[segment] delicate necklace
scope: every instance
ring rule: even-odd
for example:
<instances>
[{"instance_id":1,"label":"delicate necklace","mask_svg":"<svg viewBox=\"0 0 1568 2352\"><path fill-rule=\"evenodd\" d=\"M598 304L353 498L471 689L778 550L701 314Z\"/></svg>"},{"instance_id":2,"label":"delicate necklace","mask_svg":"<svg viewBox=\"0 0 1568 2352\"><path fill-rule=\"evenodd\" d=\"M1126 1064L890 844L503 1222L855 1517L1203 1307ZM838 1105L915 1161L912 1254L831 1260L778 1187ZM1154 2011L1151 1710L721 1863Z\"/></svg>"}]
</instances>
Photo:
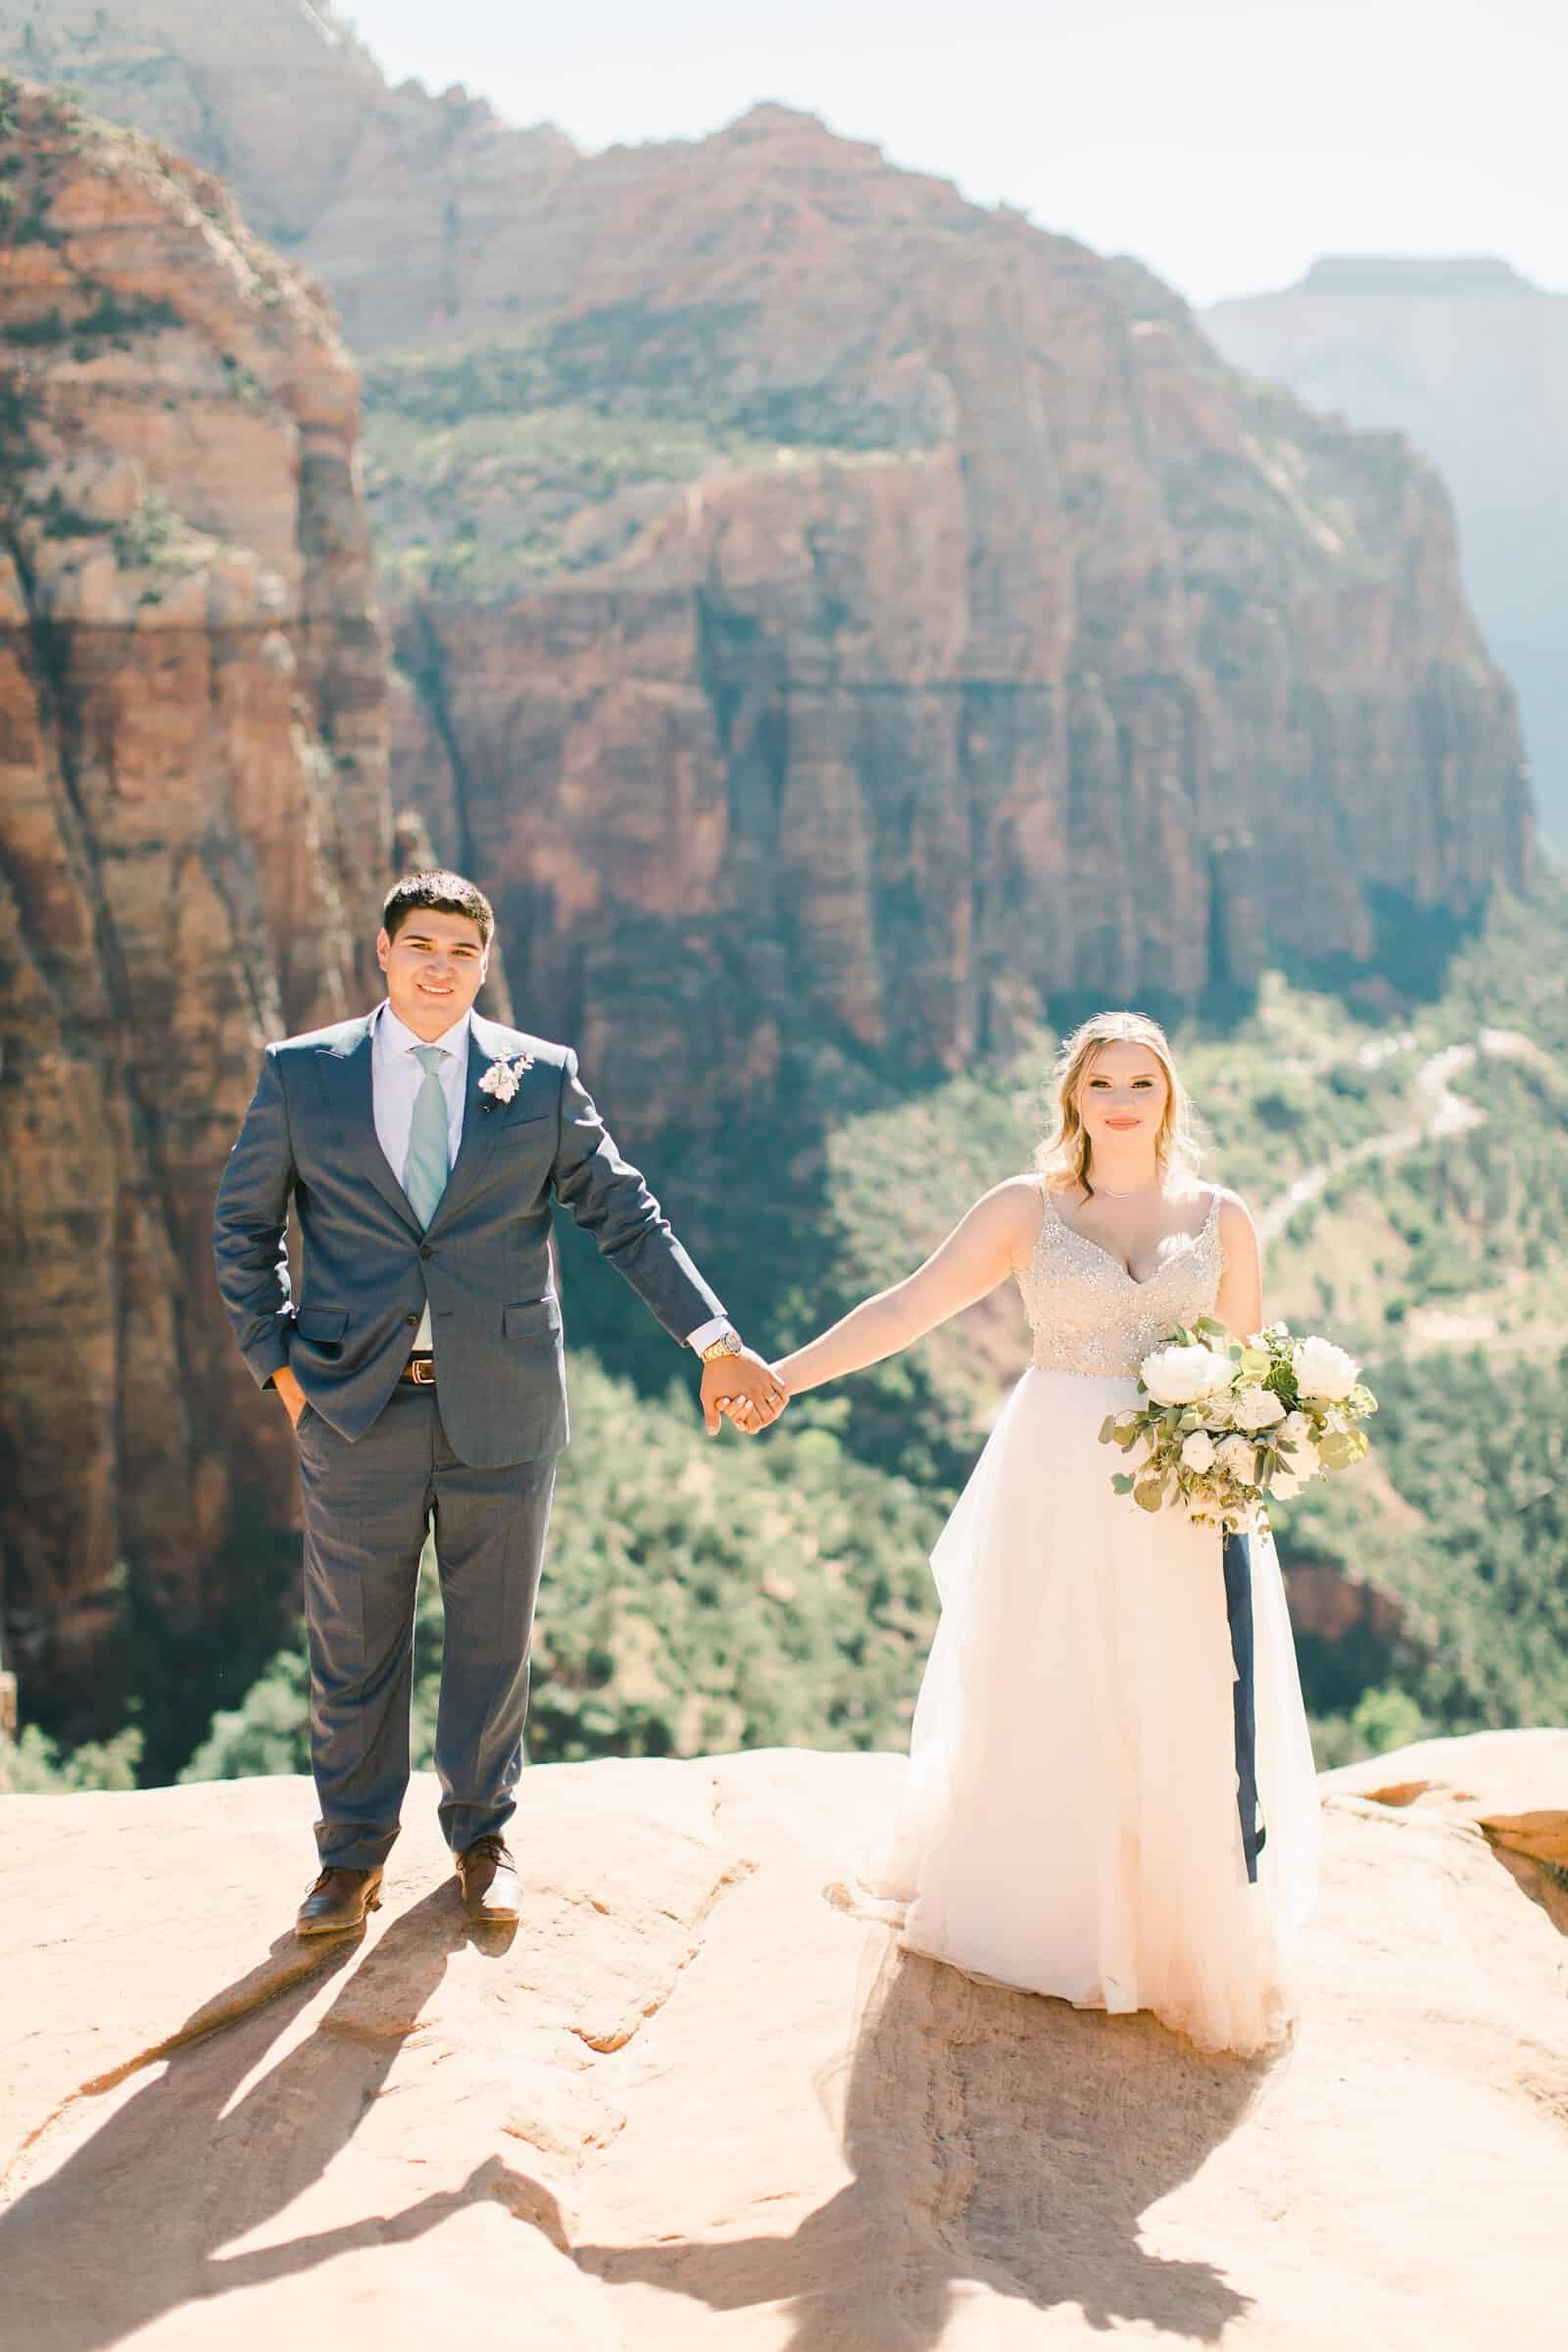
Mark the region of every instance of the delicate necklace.
<instances>
[{"instance_id":1,"label":"delicate necklace","mask_svg":"<svg viewBox=\"0 0 1568 2352\"><path fill-rule=\"evenodd\" d=\"M1158 1191L1158 1179L1153 1184L1141 1187L1120 1189L1110 1187L1102 1180L1097 1181L1094 1189L1112 1198L1132 1198L1151 1191Z\"/></svg>"}]
</instances>

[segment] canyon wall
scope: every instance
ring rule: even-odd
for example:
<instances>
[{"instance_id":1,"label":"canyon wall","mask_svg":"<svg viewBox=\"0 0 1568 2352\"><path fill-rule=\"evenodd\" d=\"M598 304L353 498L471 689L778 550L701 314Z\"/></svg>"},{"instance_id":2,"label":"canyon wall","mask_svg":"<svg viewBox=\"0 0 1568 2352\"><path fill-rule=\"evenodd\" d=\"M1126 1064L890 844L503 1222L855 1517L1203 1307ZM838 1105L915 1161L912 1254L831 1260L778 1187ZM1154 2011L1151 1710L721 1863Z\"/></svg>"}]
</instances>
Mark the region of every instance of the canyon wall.
<instances>
[{"instance_id":1,"label":"canyon wall","mask_svg":"<svg viewBox=\"0 0 1568 2352\"><path fill-rule=\"evenodd\" d=\"M1218 304L1203 314L1202 325L1229 361L1288 386L1315 408L1340 412L1353 426L1401 429L1441 466L1457 508L1466 585L1491 647L1516 685L1543 822L1559 842L1568 843L1568 679L1562 655L1560 607L1568 566L1568 453L1561 424L1568 408L1568 294L1543 290L1498 260L1351 257L1318 261L1297 286Z\"/></svg>"},{"instance_id":2,"label":"canyon wall","mask_svg":"<svg viewBox=\"0 0 1568 2352\"><path fill-rule=\"evenodd\" d=\"M218 181L15 82L1 92L0 446L5 501L0 581L0 1244L7 1269L7 1350L0 1396L0 1518L5 1647L34 1713L105 1721L138 1626L210 1639L244 1585L240 1560L288 1515L293 1474L282 1416L261 1416L216 1299L208 1247L213 1194L269 1037L334 1018L369 1001L368 951L389 858L384 659L356 470L357 380L319 293L246 232Z\"/></svg>"},{"instance_id":3,"label":"canyon wall","mask_svg":"<svg viewBox=\"0 0 1568 2352\"><path fill-rule=\"evenodd\" d=\"M1411 927L1469 919L1494 881L1530 871L1532 815L1512 698L1464 604L1449 502L1435 471L1396 434L1356 434L1223 365L1178 300L1151 277L906 172L804 116L765 107L717 136L597 182L603 217L568 310L514 343L371 366L368 445L406 693L393 738L397 793L425 807L440 847L468 858L502 906L518 1001L585 1041L610 1095L649 1121L689 1117L687 1081L721 1057L728 1099L764 1081L793 1023L911 1071L951 1068L1008 1040L1018 1020L1108 1000L1182 1005L1282 958L1343 981L1391 961ZM599 474L562 465L540 490L543 419L611 440ZM514 572L475 573L466 551L512 533ZM712 453L676 480L664 445L681 428Z\"/></svg>"},{"instance_id":4,"label":"canyon wall","mask_svg":"<svg viewBox=\"0 0 1568 2352\"><path fill-rule=\"evenodd\" d=\"M475 244L529 244L530 209L577 156L572 143L557 129L513 129L459 86L434 96L413 80L391 87L344 16L320 0L0 0L0 65L25 79L70 88L107 120L136 127L224 178L253 229L328 280L353 345L368 347L391 324L399 342L459 332ZM559 286L560 259L543 260L545 284Z\"/></svg>"},{"instance_id":5,"label":"canyon wall","mask_svg":"<svg viewBox=\"0 0 1568 2352\"><path fill-rule=\"evenodd\" d=\"M1020 1022L1116 998L1169 1008L1248 984L1271 957L1342 984L1426 953L1532 864L1532 809L1512 696L1465 607L1449 501L1434 469L1396 433L1357 433L1222 364L1180 300L1132 263L1113 263L773 105L708 138L579 155L556 130L512 128L465 93L391 87L330 8L133 0L110 18L86 0L0 0L0 46L232 174L255 218L320 273L368 368L368 490L396 649L393 791L498 900L521 1017L578 1039L610 1105L639 1128L773 1106L792 1033L919 1073L1007 1043Z\"/></svg>"}]
</instances>

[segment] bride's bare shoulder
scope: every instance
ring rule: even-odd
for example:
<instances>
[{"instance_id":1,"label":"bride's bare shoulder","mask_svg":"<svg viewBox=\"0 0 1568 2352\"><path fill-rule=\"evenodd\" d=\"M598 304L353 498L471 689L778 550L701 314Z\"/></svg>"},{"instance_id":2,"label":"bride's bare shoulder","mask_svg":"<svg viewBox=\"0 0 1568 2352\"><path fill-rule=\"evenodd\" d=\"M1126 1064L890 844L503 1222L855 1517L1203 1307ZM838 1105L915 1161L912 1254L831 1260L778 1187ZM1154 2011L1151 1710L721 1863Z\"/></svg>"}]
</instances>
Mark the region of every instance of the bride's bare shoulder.
<instances>
[{"instance_id":1,"label":"bride's bare shoulder","mask_svg":"<svg viewBox=\"0 0 1568 2352\"><path fill-rule=\"evenodd\" d=\"M978 1204L1005 1238L1014 1266L1026 1263L1036 1245L1045 1208L1042 1178L1029 1172L1003 1180Z\"/></svg>"},{"instance_id":2,"label":"bride's bare shoulder","mask_svg":"<svg viewBox=\"0 0 1568 2352\"><path fill-rule=\"evenodd\" d=\"M1239 1243L1250 1241L1255 1250L1256 1234L1252 1217L1245 1201L1239 1193L1223 1185L1211 1184L1206 1188L1213 1197L1213 1205L1221 1240L1228 1252Z\"/></svg>"}]
</instances>

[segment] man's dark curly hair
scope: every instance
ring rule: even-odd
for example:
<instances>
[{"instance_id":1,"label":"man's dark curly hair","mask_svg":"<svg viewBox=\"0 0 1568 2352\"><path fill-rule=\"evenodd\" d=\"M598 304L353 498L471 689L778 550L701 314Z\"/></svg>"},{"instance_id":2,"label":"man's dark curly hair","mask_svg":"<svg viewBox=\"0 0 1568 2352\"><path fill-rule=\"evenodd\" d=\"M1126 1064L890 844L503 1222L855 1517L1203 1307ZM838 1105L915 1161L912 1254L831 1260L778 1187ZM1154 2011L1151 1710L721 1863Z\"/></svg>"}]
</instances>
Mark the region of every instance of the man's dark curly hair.
<instances>
[{"instance_id":1,"label":"man's dark curly hair","mask_svg":"<svg viewBox=\"0 0 1568 2352\"><path fill-rule=\"evenodd\" d=\"M395 938L406 919L417 909L446 912L466 917L476 925L486 946L490 943L495 925L493 909L487 898L470 880L449 869L427 869L405 875L395 883L384 901L381 920L390 940Z\"/></svg>"}]
</instances>

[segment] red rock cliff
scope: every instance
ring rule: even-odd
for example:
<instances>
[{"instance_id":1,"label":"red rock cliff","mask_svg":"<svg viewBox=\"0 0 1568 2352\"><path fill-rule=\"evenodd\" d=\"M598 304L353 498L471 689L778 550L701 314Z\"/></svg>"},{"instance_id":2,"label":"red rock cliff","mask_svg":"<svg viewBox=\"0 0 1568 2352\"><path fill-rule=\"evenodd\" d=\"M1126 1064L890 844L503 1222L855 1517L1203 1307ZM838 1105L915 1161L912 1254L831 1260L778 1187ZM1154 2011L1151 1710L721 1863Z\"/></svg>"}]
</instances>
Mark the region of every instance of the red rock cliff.
<instances>
[{"instance_id":1,"label":"red rock cliff","mask_svg":"<svg viewBox=\"0 0 1568 2352\"><path fill-rule=\"evenodd\" d=\"M1182 304L1133 264L1113 264L779 107L761 107L714 137L580 156L555 131L512 129L463 93L390 87L330 9L187 0L23 0L10 53L84 84L105 111L189 142L331 285L356 349L394 354L371 373L372 510L398 630L396 799L419 804L443 853L471 863L501 904L522 1017L580 1038L617 1113L689 1121L693 1080L721 1056L731 1099L763 1100L791 1022L917 1066L954 1066L1050 999L1178 1001L1284 956L1342 978L1389 956L1393 939L1468 917L1494 881L1529 870L1532 816L1512 698L1466 611L1445 489L1396 433L1355 434L1222 366Z\"/></svg>"},{"instance_id":2,"label":"red rock cliff","mask_svg":"<svg viewBox=\"0 0 1568 2352\"><path fill-rule=\"evenodd\" d=\"M1449 504L1437 476L1396 434L1358 435L1223 366L1178 301L1144 271L963 200L802 116L766 107L706 142L585 161L536 233L574 241L571 298L510 344L522 429L555 413L576 432L650 436L643 478L529 483L497 437L418 496L416 421L466 401L506 419L474 355L377 368L371 441L388 538L427 564L397 620L400 662L416 686L395 731L394 772L451 852L470 858L506 912L517 1000L588 1041L612 1101L687 1120L692 1075L721 1054L729 1095L764 1077L793 1015L911 1067L956 1066L1046 1002L1188 1000L1279 955L1348 975L1387 952L1386 924L1469 916L1495 879L1528 872L1532 824L1513 702L1463 603ZM653 434L686 421L710 436L712 462L656 482ZM478 586L455 528L481 544L510 528L519 549L514 578Z\"/></svg>"},{"instance_id":3,"label":"red rock cliff","mask_svg":"<svg viewBox=\"0 0 1568 2352\"><path fill-rule=\"evenodd\" d=\"M1399 428L1439 465L1456 502L1469 590L1489 642L1517 687L1543 821L1560 842L1568 843L1568 673L1562 652L1561 594L1568 567L1568 448L1561 422L1568 406L1568 293L1542 291L1499 260L1356 257L1319 260L1297 286L1215 305L1202 316L1205 329L1232 363L1282 383L1318 408L1339 411L1354 425Z\"/></svg>"},{"instance_id":4,"label":"red rock cliff","mask_svg":"<svg viewBox=\"0 0 1568 2352\"><path fill-rule=\"evenodd\" d=\"M33 1710L92 1712L93 1681L113 1677L125 1613L211 1632L220 1606L215 1567L287 1514L291 1471L282 1424L261 1419L215 1298L208 1241L213 1194L268 1036L332 1018L367 1002L365 954L388 858L384 662L355 466L358 384L320 295L247 234L218 182L13 83L3 98L4 234L0 246L5 535L0 551L0 1244L7 1270L7 1355L0 1387L0 1519L6 1645Z\"/></svg>"}]
</instances>

